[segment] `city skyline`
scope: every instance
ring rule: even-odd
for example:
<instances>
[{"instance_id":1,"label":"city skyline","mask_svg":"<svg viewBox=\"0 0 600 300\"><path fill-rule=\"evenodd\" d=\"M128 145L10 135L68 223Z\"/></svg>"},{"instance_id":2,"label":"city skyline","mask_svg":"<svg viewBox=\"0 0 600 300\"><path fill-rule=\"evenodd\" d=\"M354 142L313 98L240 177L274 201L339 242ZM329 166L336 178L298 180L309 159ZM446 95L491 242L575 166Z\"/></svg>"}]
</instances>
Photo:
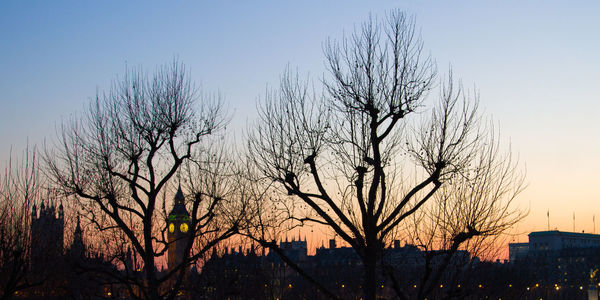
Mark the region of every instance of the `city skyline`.
<instances>
[{"instance_id":1,"label":"city skyline","mask_svg":"<svg viewBox=\"0 0 600 300\"><path fill-rule=\"evenodd\" d=\"M528 2L478 3L474 1L455 4L436 2L421 5L415 1L384 1L373 4L310 1L296 4L270 2L215 4L118 3L88 4L73 2L31 4L12 2L2 4L0 22L5 43L0 52L0 89L4 92L1 101L4 108L0 120L0 137L5 141L0 149L1 162L7 161L11 146L14 155L18 155L28 141L41 147L45 140L52 141L55 125L82 111L97 91L108 91L111 82L129 66L141 66L148 71L176 56L189 67L193 80L207 92L221 92L233 116L229 133L237 137L243 136L246 124L254 120L256 99L264 96L266 86L276 86L280 75L287 65L318 78L324 72L322 46L327 38L338 39L372 14L381 16L388 10L397 8L415 16L428 52L437 60L439 73L446 74L449 64L467 89L475 86L480 95L480 106L498 124L503 144L509 144L527 171L528 188L519 195L519 203L531 214L512 231L521 234L514 241L525 240L528 232L547 229L547 212L550 211L550 228L572 232L575 213L575 231L594 232L592 217L600 212L595 207L600 195L594 188L595 171L599 166L600 142L594 138L600 128L593 115L600 109L600 88L595 82L600 74L600 61L595 57L600 42L593 37L600 23L593 15L599 5L590 3Z\"/></svg>"}]
</instances>

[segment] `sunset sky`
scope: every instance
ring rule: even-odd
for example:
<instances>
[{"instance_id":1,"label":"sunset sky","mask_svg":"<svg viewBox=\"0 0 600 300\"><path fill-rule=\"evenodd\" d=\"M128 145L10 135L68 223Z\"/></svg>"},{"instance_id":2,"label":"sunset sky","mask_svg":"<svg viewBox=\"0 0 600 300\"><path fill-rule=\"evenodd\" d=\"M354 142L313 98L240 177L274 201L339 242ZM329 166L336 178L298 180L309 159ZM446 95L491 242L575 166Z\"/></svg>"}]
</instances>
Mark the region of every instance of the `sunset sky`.
<instances>
[{"instance_id":1,"label":"sunset sky","mask_svg":"<svg viewBox=\"0 0 600 300\"><path fill-rule=\"evenodd\" d=\"M521 207L530 211L529 216L513 231L521 234L514 239L524 242L529 231L546 230L548 209L551 229L571 231L575 214L575 231L594 232L593 215L599 217L595 231L600 233L600 88L600 2L585 1L264 1L1 1L0 6L0 159L6 161L12 146L14 152L22 151L27 143L40 145L53 136L59 121L81 111L97 91L108 90L111 81L129 66L141 66L150 70L177 57L187 65L195 82L202 85L204 91L222 93L234 117L230 129L240 140L246 124L255 118L255 102L264 92L267 85L274 86L287 65L319 78L324 72L322 45L327 38L340 38L368 18L369 14L383 16L388 10L398 8L415 16L428 52L436 59L440 73L446 73L450 65L465 87L479 90L482 109L495 120L500 129L503 142L510 145L526 170L528 187L519 197Z\"/></svg>"}]
</instances>

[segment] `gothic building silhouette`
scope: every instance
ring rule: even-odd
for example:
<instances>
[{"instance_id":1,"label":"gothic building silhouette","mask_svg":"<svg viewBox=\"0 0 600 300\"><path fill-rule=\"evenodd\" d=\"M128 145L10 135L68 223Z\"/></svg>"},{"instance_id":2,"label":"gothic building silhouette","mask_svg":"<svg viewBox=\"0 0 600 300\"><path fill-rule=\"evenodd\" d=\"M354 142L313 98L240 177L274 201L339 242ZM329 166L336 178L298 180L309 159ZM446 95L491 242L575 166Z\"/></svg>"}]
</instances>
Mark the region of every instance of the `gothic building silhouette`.
<instances>
[{"instance_id":1,"label":"gothic building silhouette","mask_svg":"<svg viewBox=\"0 0 600 300\"><path fill-rule=\"evenodd\" d=\"M33 271L48 267L49 263L57 262L63 255L64 231L64 212L62 202L57 208L55 201L48 201L48 207L43 200L38 213L35 203L32 208L31 223L31 241L30 246L31 264Z\"/></svg>"},{"instance_id":2,"label":"gothic building silhouette","mask_svg":"<svg viewBox=\"0 0 600 300\"><path fill-rule=\"evenodd\" d=\"M290 242L287 236L285 241L281 240L280 243L280 247L284 253L294 261L302 261L306 260L307 256L307 244L306 237L302 240L299 234L297 241L294 236Z\"/></svg>"}]
</instances>

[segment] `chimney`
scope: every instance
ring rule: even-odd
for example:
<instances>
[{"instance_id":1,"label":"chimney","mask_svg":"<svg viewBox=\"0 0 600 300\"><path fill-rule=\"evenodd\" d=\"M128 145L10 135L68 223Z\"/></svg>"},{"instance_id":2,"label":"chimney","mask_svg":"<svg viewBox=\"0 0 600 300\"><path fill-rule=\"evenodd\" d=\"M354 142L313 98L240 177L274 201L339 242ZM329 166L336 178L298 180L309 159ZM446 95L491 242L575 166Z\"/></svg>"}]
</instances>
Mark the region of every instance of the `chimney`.
<instances>
[{"instance_id":1,"label":"chimney","mask_svg":"<svg viewBox=\"0 0 600 300\"><path fill-rule=\"evenodd\" d=\"M394 240L394 244L393 248L395 249L399 249L400 247L400 241L398 240Z\"/></svg>"}]
</instances>

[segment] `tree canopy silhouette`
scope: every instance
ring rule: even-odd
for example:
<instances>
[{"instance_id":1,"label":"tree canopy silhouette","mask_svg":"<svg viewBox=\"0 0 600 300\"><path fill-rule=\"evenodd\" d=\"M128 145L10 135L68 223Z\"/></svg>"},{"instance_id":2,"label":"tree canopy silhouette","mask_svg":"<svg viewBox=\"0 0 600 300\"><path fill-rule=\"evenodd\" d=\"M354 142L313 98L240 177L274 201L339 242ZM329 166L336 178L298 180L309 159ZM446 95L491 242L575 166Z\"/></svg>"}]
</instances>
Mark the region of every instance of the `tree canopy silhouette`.
<instances>
[{"instance_id":1,"label":"tree canopy silhouette","mask_svg":"<svg viewBox=\"0 0 600 300\"><path fill-rule=\"evenodd\" d=\"M81 118L75 118L62 124L54 150L47 149L44 157L49 175L65 194L76 196L85 212L86 217L99 234L108 236L102 252L117 265L124 266L125 270L113 276L129 287L132 295L147 299L174 299L189 265L201 257L216 244L236 232L236 219L232 218L223 223L224 203L228 202L227 195L219 183L226 172L228 161L213 137L222 133L227 122L221 98L199 92L191 82L183 64L175 60L172 64L159 67L152 76L139 69L130 70L105 93L98 93ZM167 252L166 226L167 210L176 185L181 183L187 190L185 202L190 212L190 221L183 261L178 267L163 274L158 271L159 259ZM136 268L127 263L128 248L133 252L133 259L141 268Z\"/></svg>"},{"instance_id":2,"label":"tree canopy silhouette","mask_svg":"<svg viewBox=\"0 0 600 300\"><path fill-rule=\"evenodd\" d=\"M259 120L249 137L249 159L255 172L277 196L264 196L262 201L272 200L274 204L289 211L281 215L298 224L323 224L355 250L364 264L363 289L366 299L375 299L381 280L381 260L383 249L412 215L424 209L445 186L451 186L460 180L474 179L470 174L493 166L475 163L487 149L491 129L482 124L476 96L470 96L450 77L441 85L438 99L430 102L427 96L435 86L437 72L433 59L424 53L422 41L415 28L415 19L395 10L382 19L371 18L340 41L329 40L324 47L325 61L328 72L319 89L289 69L282 75L279 88L268 91L259 105ZM486 222L469 222L472 230L454 232L456 241L468 233L470 237L489 231L487 227L478 227Z\"/></svg>"}]
</instances>

